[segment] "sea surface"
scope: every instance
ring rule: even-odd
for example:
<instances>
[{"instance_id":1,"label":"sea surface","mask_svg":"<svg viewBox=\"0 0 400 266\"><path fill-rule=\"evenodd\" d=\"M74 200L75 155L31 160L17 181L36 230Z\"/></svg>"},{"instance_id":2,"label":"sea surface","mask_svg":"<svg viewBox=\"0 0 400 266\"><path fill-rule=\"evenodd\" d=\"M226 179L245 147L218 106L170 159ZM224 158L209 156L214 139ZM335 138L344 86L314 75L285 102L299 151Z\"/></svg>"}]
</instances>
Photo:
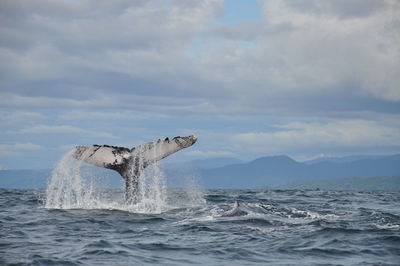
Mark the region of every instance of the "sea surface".
<instances>
[{"instance_id":1,"label":"sea surface","mask_svg":"<svg viewBox=\"0 0 400 266\"><path fill-rule=\"evenodd\" d=\"M91 196L90 203L66 204L64 200L49 205L48 190L14 190L0 189L0 265L400 265L400 193L392 192L327 191L307 190L203 190L167 189L163 199L157 199L157 204L148 202L139 206L128 206L124 204L122 190L101 190ZM236 200L239 204L240 212L233 210Z\"/></svg>"}]
</instances>

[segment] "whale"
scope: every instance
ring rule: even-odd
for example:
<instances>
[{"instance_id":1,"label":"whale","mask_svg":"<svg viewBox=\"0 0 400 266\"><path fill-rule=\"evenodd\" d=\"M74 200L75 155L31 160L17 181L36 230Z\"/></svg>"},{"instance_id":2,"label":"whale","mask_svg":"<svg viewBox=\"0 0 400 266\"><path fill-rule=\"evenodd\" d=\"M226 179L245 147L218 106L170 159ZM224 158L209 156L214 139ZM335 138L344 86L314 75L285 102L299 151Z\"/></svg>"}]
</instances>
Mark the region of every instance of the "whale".
<instances>
[{"instance_id":1,"label":"whale","mask_svg":"<svg viewBox=\"0 0 400 266\"><path fill-rule=\"evenodd\" d=\"M244 216L248 214L248 213L240 208L240 203L237 201L235 201L235 202L232 209L221 216L225 217L229 217Z\"/></svg>"},{"instance_id":2,"label":"whale","mask_svg":"<svg viewBox=\"0 0 400 266\"><path fill-rule=\"evenodd\" d=\"M146 143L132 148L104 145L76 146L71 153L72 157L78 160L92 165L109 169L116 171L121 175L125 182L125 199L127 203L137 203L137 192L139 179L145 168L154 163L176 152L193 145L197 140L197 136L194 135L183 137L177 136L172 139L167 138L163 139L159 139L153 142Z\"/></svg>"}]
</instances>

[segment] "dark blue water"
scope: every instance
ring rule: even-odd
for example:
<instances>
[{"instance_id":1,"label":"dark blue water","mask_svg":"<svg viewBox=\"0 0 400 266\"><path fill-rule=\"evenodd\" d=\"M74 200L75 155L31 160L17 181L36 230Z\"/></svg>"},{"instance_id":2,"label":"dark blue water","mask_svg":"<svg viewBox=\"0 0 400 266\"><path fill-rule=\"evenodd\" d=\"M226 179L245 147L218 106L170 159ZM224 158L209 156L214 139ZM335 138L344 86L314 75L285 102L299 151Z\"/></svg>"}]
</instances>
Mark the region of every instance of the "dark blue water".
<instances>
[{"instance_id":1,"label":"dark blue water","mask_svg":"<svg viewBox=\"0 0 400 266\"><path fill-rule=\"evenodd\" d=\"M157 214L135 213L123 209L45 209L41 200L45 191L25 190L4 190L0 191L0 265L32 264L37 265L240 265L378 265L400 265L400 194L391 192L359 192L276 190L258 191L240 190L236 191L222 190L203 191L205 202L179 208L179 200L185 201L182 190L168 190L168 199L173 198L176 206ZM242 216L225 216L231 209L236 200L242 204L241 209L249 214ZM101 192L111 200L122 197L122 192L115 190Z\"/></svg>"}]
</instances>

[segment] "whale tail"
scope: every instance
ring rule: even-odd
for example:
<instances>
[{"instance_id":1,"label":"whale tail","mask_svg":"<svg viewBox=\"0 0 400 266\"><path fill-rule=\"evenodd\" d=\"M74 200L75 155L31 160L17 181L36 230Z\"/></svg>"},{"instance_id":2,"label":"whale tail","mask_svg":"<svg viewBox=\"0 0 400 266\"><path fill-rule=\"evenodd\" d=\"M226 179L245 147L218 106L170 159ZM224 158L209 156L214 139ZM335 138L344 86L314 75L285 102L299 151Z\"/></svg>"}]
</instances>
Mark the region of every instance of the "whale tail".
<instances>
[{"instance_id":1,"label":"whale tail","mask_svg":"<svg viewBox=\"0 0 400 266\"><path fill-rule=\"evenodd\" d=\"M182 149L192 146L197 140L196 135L185 137L175 137L171 140L167 138L163 140L159 139L157 141L151 142L135 147L131 149L117 146L103 145L78 146L74 148L72 155L75 159L100 167L111 169L116 171L122 176L125 181L125 196L127 201L132 202L136 202L138 180L141 174L146 167Z\"/></svg>"}]
</instances>

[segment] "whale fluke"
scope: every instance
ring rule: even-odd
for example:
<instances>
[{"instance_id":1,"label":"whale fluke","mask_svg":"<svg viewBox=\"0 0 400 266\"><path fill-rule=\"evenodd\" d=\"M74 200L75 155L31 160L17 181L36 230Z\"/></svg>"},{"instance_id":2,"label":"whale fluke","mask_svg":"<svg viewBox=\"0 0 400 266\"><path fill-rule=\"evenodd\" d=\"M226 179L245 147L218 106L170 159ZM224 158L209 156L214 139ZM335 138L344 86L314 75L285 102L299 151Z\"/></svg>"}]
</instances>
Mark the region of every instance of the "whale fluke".
<instances>
[{"instance_id":1,"label":"whale fluke","mask_svg":"<svg viewBox=\"0 0 400 266\"><path fill-rule=\"evenodd\" d=\"M74 148L72 155L75 159L100 167L111 169L116 171L124 178L126 191L125 196L127 201L132 202L136 202L136 194L138 179L143 170L149 165L162 159L180 150L191 146L197 141L197 137L194 135L183 137L177 136L172 139L166 138L163 140L159 139L156 141L137 146L131 149L117 146L103 145L78 146Z\"/></svg>"}]
</instances>

